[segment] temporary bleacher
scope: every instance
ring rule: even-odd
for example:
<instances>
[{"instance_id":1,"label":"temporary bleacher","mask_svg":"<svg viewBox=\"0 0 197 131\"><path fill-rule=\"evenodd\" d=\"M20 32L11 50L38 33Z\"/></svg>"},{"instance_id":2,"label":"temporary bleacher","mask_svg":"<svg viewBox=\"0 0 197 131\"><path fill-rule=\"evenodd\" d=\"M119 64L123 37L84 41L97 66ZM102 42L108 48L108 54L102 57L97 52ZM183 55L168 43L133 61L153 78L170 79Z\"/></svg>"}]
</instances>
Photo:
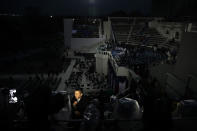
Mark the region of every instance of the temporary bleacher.
<instances>
[{"instance_id":1,"label":"temporary bleacher","mask_svg":"<svg viewBox=\"0 0 197 131\"><path fill-rule=\"evenodd\" d=\"M157 44L158 45L163 44L166 42L166 38L161 35L155 28L149 28L146 24L150 19L143 19L131 18L127 17L129 18L111 18L112 28L113 31L115 35L115 37L118 43L124 43L136 45L153 45Z\"/></svg>"},{"instance_id":2,"label":"temporary bleacher","mask_svg":"<svg viewBox=\"0 0 197 131\"><path fill-rule=\"evenodd\" d=\"M112 29L116 38L117 41L121 43L124 42L126 42L128 35L130 31L131 26L133 22L133 19L125 18L116 18L118 19L114 18L111 18L112 25Z\"/></svg>"}]
</instances>

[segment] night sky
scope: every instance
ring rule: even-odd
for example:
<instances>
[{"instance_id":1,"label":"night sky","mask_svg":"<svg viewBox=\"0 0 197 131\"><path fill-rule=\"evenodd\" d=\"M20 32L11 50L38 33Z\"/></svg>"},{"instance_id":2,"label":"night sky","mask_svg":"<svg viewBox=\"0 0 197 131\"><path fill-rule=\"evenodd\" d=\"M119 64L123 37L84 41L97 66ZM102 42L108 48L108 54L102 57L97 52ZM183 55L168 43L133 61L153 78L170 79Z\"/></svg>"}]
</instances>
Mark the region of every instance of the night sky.
<instances>
[{"instance_id":1,"label":"night sky","mask_svg":"<svg viewBox=\"0 0 197 131\"><path fill-rule=\"evenodd\" d=\"M110 14L112 12L123 10L128 13L132 12L133 11L139 11L143 13L144 14L149 14L151 11L152 0L0 0L3 1L3 4L0 4L0 12L3 13L15 13L22 14L26 13L26 9L29 7L32 7L39 11L39 14L46 15L89 15L93 16Z\"/></svg>"}]
</instances>

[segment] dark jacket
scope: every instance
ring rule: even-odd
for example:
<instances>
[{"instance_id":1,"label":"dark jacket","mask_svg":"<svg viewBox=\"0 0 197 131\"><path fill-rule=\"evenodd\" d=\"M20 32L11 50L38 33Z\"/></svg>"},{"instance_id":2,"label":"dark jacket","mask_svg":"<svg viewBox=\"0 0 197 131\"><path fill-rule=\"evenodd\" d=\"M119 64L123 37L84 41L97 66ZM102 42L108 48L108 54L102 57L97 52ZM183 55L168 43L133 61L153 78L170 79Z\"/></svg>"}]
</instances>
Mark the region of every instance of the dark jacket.
<instances>
[{"instance_id":1,"label":"dark jacket","mask_svg":"<svg viewBox=\"0 0 197 131\"><path fill-rule=\"evenodd\" d=\"M88 101L87 103L87 98L84 96L82 96L80 100L74 108L73 104L76 100L77 101L75 97L73 97L72 101L71 99L72 109L72 118L75 119L82 119L83 117L84 109L85 111ZM75 112L76 111L80 112L80 115L76 115Z\"/></svg>"}]
</instances>

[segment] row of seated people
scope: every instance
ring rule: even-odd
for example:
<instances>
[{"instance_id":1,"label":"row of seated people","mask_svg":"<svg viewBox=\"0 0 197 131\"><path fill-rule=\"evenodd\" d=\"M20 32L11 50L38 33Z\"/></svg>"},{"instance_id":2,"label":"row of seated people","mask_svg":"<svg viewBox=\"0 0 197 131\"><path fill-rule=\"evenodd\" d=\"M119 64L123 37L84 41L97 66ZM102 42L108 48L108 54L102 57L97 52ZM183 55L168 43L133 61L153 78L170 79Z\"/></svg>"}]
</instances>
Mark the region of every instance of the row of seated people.
<instances>
[{"instance_id":1,"label":"row of seated people","mask_svg":"<svg viewBox=\"0 0 197 131\"><path fill-rule=\"evenodd\" d=\"M169 48L165 47L160 47L160 46L156 44L149 47L150 46L135 46L124 44L119 44L116 46L120 46L120 48L127 49L118 57L119 64L121 64L121 60L123 60L123 65L126 61L127 64L127 57L128 59L133 58L129 61L134 64L143 63L150 63L154 62L158 63L162 62L163 63L167 62L168 63L172 63L172 64L176 62L177 55L178 51L178 46ZM137 62L135 62L136 60L137 58Z\"/></svg>"},{"instance_id":2,"label":"row of seated people","mask_svg":"<svg viewBox=\"0 0 197 131\"><path fill-rule=\"evenodd\" d=\"M88 71L87 69L84 73L85 77L88 82L87 87L88 85L88 89L106 89L107 87L106 81L105 80L106 76L103 75L105 74L100 74L96 72L95 71L95 58L93 58L91 54L90 55L85 57L85 59L86 57L85 62L88 67Z\"/></svg>"},{"instance_id":3,"label":"row of seated people","mask_svg":"<svg viewBox=\"0 0 197 131\"><path fill-rule=\"evenodd\" d=\"M65 82L66 86L69 87L75 88L78 87L89 89L102 89L106 88L107 85L105 81L104 83L104 75L100 75L94 71L94 67L92 66L96 63L95 62L89 59L85 59L85 61L81 61L76 63L76 65L75 65L72 73L68 81Z\"/></svg>"},{"instance_id":4,"label":"row of seated people","mask_svg":"<svg viewBox=\"0 0 197 131\"><path fill-rule=\"evenodd\" d=\"M118 64L118 65L122 66L126 66L128 65L132 66L133 65L146 64L150 64L154 62L159 62L163 60L167 59L167 55L162 52L158 51L159 50L155 51L154 50L154 49L143 47L138 47L134 48L130 48L126 49L124 53L121 55L114 56L114 57L116 60Z\"/></svg>"},{"instance_id":5,"label":"row of seated people","mask_svg":"<svg viewBox=\"0 0 197 131\"><path fill-rule=\"evenodd\" d=\"M95 72L91 73L92 72L86 72L85 75L88 80L90 83L91 84L90 89L92 88L93 89L106 89L107 87L106 75L105 77L104 74L101 75Z\"/></svg>"},{"instance_id":6,"label":"row of seated people","mask_svg":"<svg viewBox=\"0 0 197 131\"><path fill-rule=\"evenodd\" d=\"M112 54L114 58L119 66L130 66L142 64L152 64L163 63L174 64L176 61L178 50L178 48L176 47L169 48L163 47L161 47L156 44L152 46L142 46L136 45L136 46L123 43L120 44L108 43L105 42L105 45L100 46L98 49L103 51L112 50Z\"/></svg>"},{"instance_id":7,"label":"row of seated people","mask_svg":"<svg viewBox=\"0 0 197 131\"><path fill-rule=\"evenodd\" d=\"M66 88L72 88L70 87L75 88L80 87L80 84L82 80L82 73L84 72L80 72L74 73L72 71L72 73L69 79L65 81L65 84Z\"/></svg>"},{"instance_id":8,"label":"row of seated people","mask_svg":"<svg viewBox=\"0 0 197 131\"><path fill-rule=\"evenodd\" d=\"M74 64L73 70L71 74L71 75L68 80L65 81L65 84L67 88L71 87L73 88L80 87L81 85L83 74L85 69L86 70L89 68L87 63L83 61L79 60L77 62L76 60L75 66ZM79 56L88 55L86 54L82 54L84 55L78 54ZM85 59L85 61L90 62L90 61Z\"/></svg>"}]
</instances>

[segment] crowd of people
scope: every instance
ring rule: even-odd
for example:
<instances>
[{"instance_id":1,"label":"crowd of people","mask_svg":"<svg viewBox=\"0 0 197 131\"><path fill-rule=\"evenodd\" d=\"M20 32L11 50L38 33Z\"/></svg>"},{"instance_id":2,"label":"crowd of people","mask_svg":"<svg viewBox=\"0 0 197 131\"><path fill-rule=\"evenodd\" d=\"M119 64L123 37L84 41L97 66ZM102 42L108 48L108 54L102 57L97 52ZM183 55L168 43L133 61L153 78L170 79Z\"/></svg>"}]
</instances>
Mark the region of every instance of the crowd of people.
<instances>
[{"instance_id":1,"label":"crowd of people","mask_svg":"<svg viewBox=\"0 0 197 131\"><path fill-rule=\"evenodd\" d=\"M176 62L177 57L178 49L177 47L168 48L162 47L158 47L158 45L148 46L143 46L137 45L139 46L134 45L124 44L118 44L107 41L106 40L105 45L101 45L98 49L100 51L110 51L118 66L122 66L127 67L135 71L136 72L143 71L141 67L145 67L154 66L160 64L175 64ZM140 69L139 70L139 71L136 70Z\"/></svg>"},{"instance_id":2,"label":"crowd of people","mask_svg":"<svg viewBox=\"0 0 197 131\"><path fill-rule=\"evenodd\" d=\"M91 90L91 91L95 89L96 92L96 90L105 89L107 86L107 79L104 78L108 77L103 74L100 74L95 71L95 59L94 54L89 53L83 53L77 52L75 55L83 57L84 58L77 59L72 71L71 75L68 80L65 81L65 83L66 89L73 88L71 89L79 88L83 88L88 91L87 92Z\"/></svg>"}]
</instances>

